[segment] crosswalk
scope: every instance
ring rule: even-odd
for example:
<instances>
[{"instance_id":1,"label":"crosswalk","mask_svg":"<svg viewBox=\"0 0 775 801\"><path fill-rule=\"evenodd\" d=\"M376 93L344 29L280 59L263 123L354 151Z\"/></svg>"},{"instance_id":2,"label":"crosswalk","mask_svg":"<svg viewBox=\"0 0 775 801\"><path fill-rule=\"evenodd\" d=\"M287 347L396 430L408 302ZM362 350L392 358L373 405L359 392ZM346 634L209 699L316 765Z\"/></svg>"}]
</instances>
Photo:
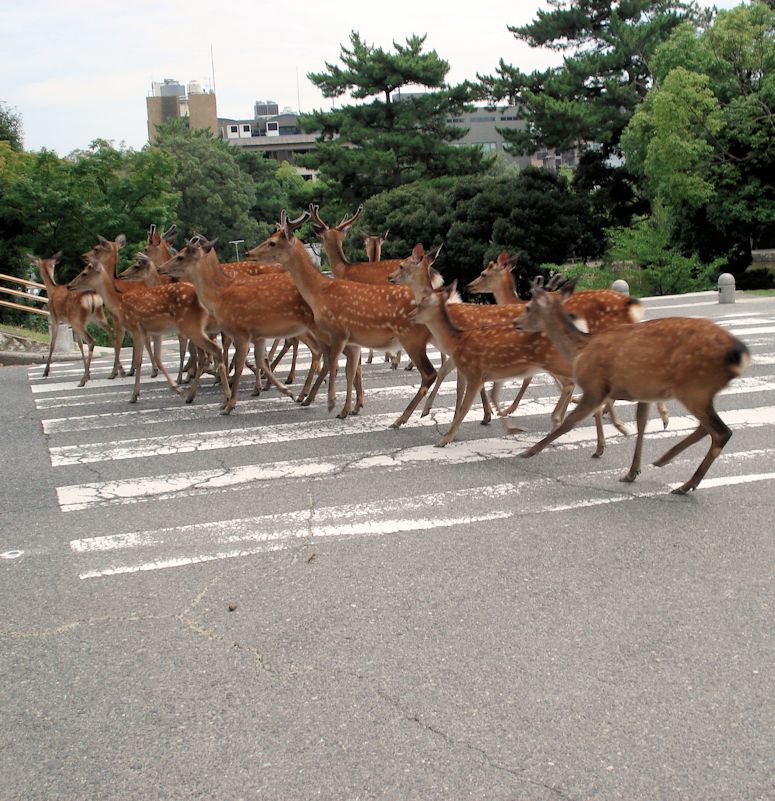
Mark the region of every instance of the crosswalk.
<instances>
[{"instance_id":1,"label":"crosswalk","mask_svg":"<svg viewBox=\"0 0 775 801\"><path fill-rule=\"evenodd\" d=\"M242 397L232 417L219 416L219 390L204 386L193 405L183 404L161 379L144 376L140 403L128 405L132 379L106 379L113 359L94 360L92 381L78 389L79 367L58 365L44 381L41 367L29 368L29 382L49 451L63 523L75 532L68 543L77 578L85 580L173 569L219 560L246 558L316 542L377 537L455 527L465 535L484 530L494 521L623 503L662 495L685 480L699 462L698 450L692 449L662 471L650 467L634 485L617 482L631 456L632 442L606 425L607 451L602 461L587 461L595 440L594 425L582 425L530 462L515 458L544 433L557 395L553 381L538 375L513 421L530 432L507 438L496 420L486 429L479 425L481 409L473 408L457 442L441 450L432 446L451 421L455 397L455 379L446 381L430 416L417 414L398 432L389 427L416 391L418 372L393 371L383 362L363 366L367 405L361 415L342 420L327 412L323 396L306 409L271 390L254 399L248 394L253 375L245 376ZM761 467L774 464L775 390L775 309L772 316L734 311L716 319L747 343L754 359L747 373L719 396L719 413L736 434L701 486L699 494L724 486L773 482L775 473ZM670 426L664 432L657 417L649 423L648 455L658 455L697 424L678 404L670 404ZM101 533L94 521L111 520L111 533ZM301 359L297 372L302 381L308 360ZM624 420L632 420L632 412L622 403ZM343 381L340 377L339 402L343 399Z\"/></svg>"}]
</instances>

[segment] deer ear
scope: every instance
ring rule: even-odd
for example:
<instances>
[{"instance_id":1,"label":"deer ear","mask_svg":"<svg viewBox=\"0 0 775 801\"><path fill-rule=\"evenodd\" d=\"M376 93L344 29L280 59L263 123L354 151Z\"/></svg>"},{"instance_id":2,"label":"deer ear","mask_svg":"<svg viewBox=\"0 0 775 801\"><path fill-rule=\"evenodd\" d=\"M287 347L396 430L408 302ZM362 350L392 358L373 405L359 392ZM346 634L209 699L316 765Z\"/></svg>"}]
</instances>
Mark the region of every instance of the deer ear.
<instances>
[{"instance_id":1,"label":"deer ear","mask_svg":"<svg viewBox=\"0 0 775 801\"><path fill-rule=\"evenodd\" d=\"M427 257L429 266L433 265L437 258L443 246L443 243L433 250L429 252Z\"/></svg>"},{"instance_id":2,"label":"deer ear","mask_svg":"<svg viewBox=\"0 0 775 801\"><path fill-rule=\"evenodd\" d=\"M560 288L560 294L563 301L570 297L574 293L576 285L577 279L573 278L565 282Z\"/></svg>"},{"instance_id":3,"label":"deer ear","mask_svg":"<svg viewBox=\"0 0 775 801\"><path fill-rule=\"evenodd\" d=\"M424 247L421 243L417 243L414 247L412 251L412 255L415 259L419 260L423 258L425 254Z\"/></svg>"},{"instance_id":4,"label":"deer ear","mask_svg":"<svg viewBox=\"0 0 775 801\"><path fill-rule=\"evenodd\" d=\"M216 238L212 240L205 240L200 243L204 251L208 253L213 249L218 239Z\"/></svg>"},{"instance_id":5,"label":"deer ear","mask_svg":"<svg viewBox=\"0 0 775 801\"><path fill-rule=\"evenodd\" d=\"M126 244L127 240L125 234L121 234L116 237L115 242L117 248L122 249Z\"/></svg>"},{"instance_id":6,"label":"deer ear","mask_svg":"<svg viewBox=\"0 0 775 801\"><path fill-rule=\"evenodd\" d=\"M28 253L27 256L31 263L36 265L40 265L41 261L40 257L38 257L34 254Z\"/></svg>"},{"instance_id":7,"label":"deer ear","mask_svg":"<svg viewBox=\"0 0 775 801\"><path fill-rule=\"evenodd\" d=\"M98 242L103 245L104 245L108 244L108 240L104 237L100 235L97 235Z\"/></svg>"},{"instance_id":8,"label":"deer ear","mask_svg":"<svg viewBox=\"0 0 775 801\"><path fill-rule=\"evenodd\" d=\"M50 259L56 263L60 262L63 255L63 251L59 249Z\"/></svg>"}]
</instances>

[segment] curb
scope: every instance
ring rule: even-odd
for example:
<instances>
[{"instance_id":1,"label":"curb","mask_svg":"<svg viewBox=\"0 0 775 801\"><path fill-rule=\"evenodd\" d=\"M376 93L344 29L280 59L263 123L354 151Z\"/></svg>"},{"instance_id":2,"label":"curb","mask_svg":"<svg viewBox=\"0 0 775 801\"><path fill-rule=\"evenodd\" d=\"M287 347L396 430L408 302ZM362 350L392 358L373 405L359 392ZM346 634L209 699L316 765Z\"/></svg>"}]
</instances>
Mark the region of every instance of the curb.
<instances>
[{"instance_id":1,"label":"curb","mask_svg":"<svg viewBox=\"0 0 775 801\"><path fill-rule=\"evenodd\" d=\"M44 352L14 351L0 351L0 366L30 365L35 364L45 364L48 358L48 354ZM52 358L52 363L76 361L81 361L80 353L76 351L74 354L54 354Z\"/></svg>"}]
</instances>

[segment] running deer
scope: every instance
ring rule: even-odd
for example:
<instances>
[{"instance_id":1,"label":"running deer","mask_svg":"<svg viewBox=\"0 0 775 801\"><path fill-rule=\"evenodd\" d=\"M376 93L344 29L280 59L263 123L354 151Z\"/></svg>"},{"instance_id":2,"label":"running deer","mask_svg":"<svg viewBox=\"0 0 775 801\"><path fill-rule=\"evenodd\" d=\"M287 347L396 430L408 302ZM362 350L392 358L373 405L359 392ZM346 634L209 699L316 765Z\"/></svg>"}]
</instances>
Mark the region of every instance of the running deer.
<instances>
[{"instance_id":1,"label":"running deer","mask_svg":"<svg viewBox=\"0 0 775 801\"><path fill-rule=\"evenodd\" d=\"M697 429L670 449L652 464L658 467L666 465L689 446L709 436L711 440L710 448L691 478L671 492L682 495L695 490L732 435L714 409L714 397L733 379L743 373L751 359L746 345L712 321L700 318L669 317L620 327L615 330L589 335L578 330L564 307L571 289L557 293L536 290L530 303L514 324L520 331L545 332L573 365L574 379L583 392L578 405L559 427L523 453L523 457L532 457L587 417L605 401L620 399L637 401L637 437L631 467L621 480L633 482L641 471L642 443L651 402L673 399L680 401L699 422Z\"/></svg>"},{"instance_id":2,"label":"running deer","mask_svg":"<svg viewBox=\"0 0 775 801\"><path fill-rule=\"evenodd\" d=\"M57 285L53 270L63 255L60 251L48 259L42 259L29 253L29 259L39 272L47 292L50 324L50 346L48 358L43 374L44 379L48 377L53 354L56 343L59 325L65 323L69 324L75 334L84 365L84 372L78 386L83 387L90 378L90 367L96 342L87 329L88 322L94 323L107 332L113 341L115 354L114 366L109 378L114 379L118 374L125 375L119 359L120 342L117 338L117 333L105 317L103 300L99 295L93 292L75 296L69 293L66 285ZM84 342L88 347L88 357L84 352Z\"/></svg>"},{"instance_id":3,"label":"running deer","mask_svg":"<svg viewBox=\"0 0 775 801\"><path fill-rule=\"evenodd\" d=\"M640 322L643 318L644 310L640 302L612 289L576 291L568 300L568 311L584 321L590 333L596 333L618 324ZM504 250L494 262L490 262L478 277L468 285L469 290L478 293L490 293L494 295L497 304L511 307L517 315L527 305L518 297L513 276L514 261ZM508 408L499 410L500 414L508 416L516 410L529 382L529 377L523 384L516 398ZM606 408L612 423L620 432L626 434L626 429L615 411L613 403L608 403ZM668 425L669 417L665 404L661 402L656 405L665 429ZM536 277L530 286L544 288L542 279ZM552 282L553 276L546 288L557 287ZM493 394L497 397L497 391L494 387ZM563 407L561 417L566 411Z\"/></svg>"},{"instance_id":4,"label":"running deer","mask_svg":"<svg viewBox=\"0 0 775 801\"><path fill-rule=\"evenodd\" d=\"M456 281L451 286L428 292L417 302L413 319L428 326L438 347L452 357L465 383L465 392L458 394L453 421L447 432L435 445L442 448L454 440L462 423L485 382L522 376L540 371L548 371L566 383L570 384L571 366L544 336L516 332L511 321L491 324L467 329L460 328L453 322L448 301L456 288ZM598 414L598 455L602 455L605 445L601 422Z\"/></svg>"},{"instance_id":5,"label":"running deer","mask_svg":"<svg viewBox=\"0 0 775 801\"><path fill-rule=\"evenodd\" d=\"M174 391L180 394L180 388L171 378L163 363L150 349L150 336L174 329L187 337L198 347L211 355L221 375L225 404L229 397L229 389L220 349L205 333L207 312L198 301L193 286L184 283L170 284L148 287L143 284L133 284L138 288L130 293L119 287L114 277L96 257L90 256L83 271L67 285L72 292L96 291L102 298L120 330L129 330L132 336L134 351L133 359L135 368L134 385L130 403L135 403L139 397L142 357L144 344ZM202 371L198 368L186 399L187 404L194 401Z\"/></svg>"},{"instance_id":6,"label":"running deer","mask_svg":"<svg viewBox=\"0 0 775 801\"><path fill-rule=\"evenodd\" d=\"M388 350L401 346L418 368L421 378L421 386L402 414L391 425L398 428L406 422L435 379L436 371L427 356L426 350L430 335L426 327L413 323L410 317L415 306L411 290L386 283L369 285L353 281L325 277L313 264L295 233L310 216L308 212L295 220L289 220L284 209L278 230L252 251L256 256L281 263L291 274L300 292L312 310L318 328L330 346L328 398L330 408L334 406L336 394L335 382L337 357L348 342L360 347ZM352 378L348 375L348 397L352 391Z\"/></svg>"},{"instance_id":7,"label":"running deer","mask_svg":"<svg viewBox=\"0 0 775 801\"><path fill-rule=\"evenodd\" d=\"M160 267L160 272L190 282L194 287L201 302L213 316L220 327L235 343L234 371L231 397L221 410L228 415L235 407L238 399L239 383L251 341L256 343L257 366L282 393L294 399L293 394L275 378L267 362L264 345L265 339L279 337L300 337L313 353L313 363L300 399L305 400L319 363L321 351L317 339L311 332L314 327L313 315L287 273L253 276L236 276L225 271L218 261L213 243L199 237L189 241L177 255Z\"/></svg>"}]
</instances>

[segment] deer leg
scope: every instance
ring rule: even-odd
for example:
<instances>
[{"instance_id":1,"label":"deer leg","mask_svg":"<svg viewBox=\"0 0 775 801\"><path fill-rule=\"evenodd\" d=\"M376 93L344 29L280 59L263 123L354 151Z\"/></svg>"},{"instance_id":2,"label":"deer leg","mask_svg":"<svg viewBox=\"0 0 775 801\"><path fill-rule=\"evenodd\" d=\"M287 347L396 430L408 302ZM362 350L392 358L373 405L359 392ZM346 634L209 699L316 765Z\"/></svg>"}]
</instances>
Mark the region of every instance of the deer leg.
<instances>
[{"instance_id":1,"label":"deer leg","mask_svg":"<svg viewBox=\"0 0 775 801\"><path fill-rule=\"evenodd\" d=\"M292 352L291 365L289 373L285 381L286 384L290 384L294 383L296 375L296 366L299 349L299 341L298 337L294 337L291 341Z\"/></svg>"},{"instance_id":2,"label":"deer leg","mask_svg":"<svg viewBox=\"0 0 775 801\"><path fill-rule=\"evenodd\" d=\"M672 490L672 494L684 494L696 489L711 465L718 457L732 435L732 431L728 428L715 411L711 402L705 412L699 413L692 411L699 417L701 427L711 436L711 445L706 455L692 477L680 487ZM676 451L684 443L679 443L659 460L661 466L669 461L675 454L670 455L672 451Z\"/></svg>"},{"instance_id":3,"label":"deer leg","mask_svg":"<svg viewBox=\"0 0 775 801\"><path fill-rule=\"evenodd\" d=\"M184 362L188 347L187 338L179 335L178 337L179 349L179 371L175 382L180 385L183 381Z\"/></svg>"},{"instance_id":4,"label":"deer leg","mask_svg":"<svg viewBox=\"0 0 775 801\"><path fill-rule=\"evenodd\" d=\"M279 390L283 394L294 400L292 392L282 383L276 378L267 361L265 346L264 347L265 340L262 338L254 341L255 356L257 361L256 381L258 386L260 371L263 371L269 382Z\"/></svg>"},{"instance_id":5,"label":"deer leg","mask_svg":"<svg viewBox=\"0 0 775 801\"><path fill-rule=\"evenodd\" d=\"M421 376L421 385L416 394L399 418L391 424L390 428L397 428L404 424L411 416L414 410L429 390L436 378L437 373L427 356L425 344L421 346L405 346L404 349L411 360L411 362L416 364Z\"/></svg>"},{"instance_id":6,"label":"deer leg","mask_svg":"<svg viewBox=\"0 0 775 801\"><path fill-rule=\"evenodd\" d=\"M249 337L243 337L235 341L235 356L233 360L234 372L231 382L231 395L222 406L221 414L228 415L235 408L237 401L239 389L239 382L243 371L244 365L251 343Z\"/></svg>"},{"instance_id":7,"label":"deer leg","mask_svg":"<svg viewBox=\"0 0 775 801\"><path fill-rule=\"evenodd\" d=\"M638 402L636 409L636 417L637 433L635 446L632 463L628 473L620 479L623 482L632 483L641 472L642 446L650 409L650 403L646 402Z\"/></svg>"},{"instance_id":8,"label":"deer leg","mask_svg":"<svg viewBox=\"0 0 775 801\"><path fill-rule=\"evenodd\" d=\"M360 366L361 350L359 347L355 348L345 347L346 363L346 395L345 404L337 416L340 419L344 419L351 413L352 407L353 388L355 380L356 373Z\"/></svg>"},{"instance_id":9,"label":"deer leg","mask_svg":"<svg viewBox=\"0 0 775 801\"><path fill-rule=\"evenodd\" d=\"M180 388L176 382L172 378L163 363L162 358L162 354L161 335L154 335L152 344L150 337L146 337L146 346L156 371L151 377L158 374L159 369L166 379L171 389L177 394L182 395Z\"/></svg>"},{"instance_id":10,"label":"deer leg","mask_svg":"<svg viewBox=\"0 0 775 801\"><path fill-rule=\"evenodd\" d=\"M114 351L114 364L111 372L107 378L113 379L119 375L123 377L126 373L120 360L120 352L123 339L123 329L120 329L121 333L119 338L118 331L118 327L111 324L105 316L101 309L92 321L108 334L113 343Z\"/></svg>"},{"instance_id":11,"label":"deer leg","mask_svg":"<svg viewBox=\"0 0 775 801\"><path fill-rule=\"evenodd\" d=\"M430 412L443 381L455 366L454 359L450 357L440 367L437 373L434 385L427 397L420 417L427 416Z\"/></svg>"},{"instance_id":12,"label":"deer leg","mask_svg":"<svg viewBox=\"0 0 775 801\"><path fill-rule=\"evenodd\" d=\"M59 324L58 320L53 320L50 326L50 347L47 362L43 372L43 378L47 378L49 375L51 363L57 339Z\"/></svg>"},{"instance_id":13,"label":"deer leg","mask_svg":"<svg viewBox=\"0 0 775 801\"><path fill-rule=\"evenodd\" d=\"M79 384L80 388L84 386L90 378L90 367L93 355L93 351L96 344L95 340L84 327L83 330L77 333L78 342L84 364L84 373ZM88 356L84 356L83 343L85 341L88 347Z\"/></svg>"},{"instance_id":14,"label":"deer leg","mask_svg":"<svg viewBox=\"0 0 775 801\"><path fill-rule=\"evenodd\" d=\"M627 437L629 433L623 423L615 409L615 402L608 400L604 407L610 418L611 422L618 431Z\"/></svg>"},{"instance_id":15,"label":"deer leg","mask_svg":"<svg viewBox=\"0 0 775 801\"><path fill-rule=\"evenodd\" d=\"M463 395L458 394L458 399L452 423L449 430L435 445L435 447L444 447L455 439L457 433L466 415L470 409L476 396L480 393L483 387L482 383L469 380L465 385L465 391Z\"/></svg>"},{"instance_id":16,"label":"deer leg","mask_svg":"<svg viewBox=\"0 0 775 801\"><path fill-rule=\"evenodd\" d=\"M364 406L364 397L363 374L360 348L356 346L355 351L354 358L357 358L357 368L355 374L355 380L356 400L354 409L352 414L358 414Z\"/></svg>"},{"instance_id":17,"label":"deer leg","mask_svg":"<svg viewBox=\"0 0 775 801\"><path fill-rule=\"evenodd\" d=\"M130 403L136 403L140 394L140 386L141 370L143 354L144 340L141 333L133 331L132 334L133 345L132 354L132 369L129 374L134 376L134 381L133 390Z\"/></svg>"},{"instance_id":18,"label":"deer leg","mask_svg":"<svg viewBox=\"0 0 775 801\"><path fill-rule=\"evenodd\" d=\"M601 404L602 400L599 398L593 398L585 393L574 410L566 417L561 424L536 444L520 454L523 457L528 458L533 456L542 450L549 444L570 430L581 421L595 412Z\"/></svg>"},{"instance_id":19,"label":"deer leg","mask_svg":"<svg viewBox=\"0 0 775 801\"><path fill-rule=\"evenodd\" d=\"M532 376L529 376L524 379L521 387L513 402L504 410L497 409L500 416L508 416L514 413L518 407L524 394L532 380Z\"/></svg>"},{"instance_id":20,"label":"deer leg","mask_svg":"<svg viewBox=\"0 0 775 801\"><path fill-rule=\"evenodd\" d=\"M328 367L329 375L327 408L329 412L333 410L336 400L336 376L338 365L338 359L346 344L346 340L342 339L334 339L331 344L328 356Z\"/></svg>"},{"instance_id":21,"label":"deer leg","mask_svg":"<svg viewBox=\"0 0 775 801\"><path fill-rule=\"evenodd\" d=\"M369 353L366 362L368 364L372 364L373 360L373 356L374 354L373 349L369 349Z\"/></svg>"},{"instance_id":22,"label":"deer leg","mask_svg":"<svg viewBox=\"0 0 775 801\"><path fill-rule=\"evenodd\" d=\"M151 338L153 354L149 349L149 355L151 358L151 377L157 377L159 371L158 367L159 355L161 351L161 335L155 335Z\"/></svg>"},{"instance_id":23,"label":"deer leg","mask_svg":"<svg viewBox=\"0 0 775 801\"><path fill-rule=\"evenodd\" d=\"M665 403L660 401L656 404L658 412L663 424L663 430L667 429L669 422L669 415L667 407Z\"/></svg>"}]
</instances>

